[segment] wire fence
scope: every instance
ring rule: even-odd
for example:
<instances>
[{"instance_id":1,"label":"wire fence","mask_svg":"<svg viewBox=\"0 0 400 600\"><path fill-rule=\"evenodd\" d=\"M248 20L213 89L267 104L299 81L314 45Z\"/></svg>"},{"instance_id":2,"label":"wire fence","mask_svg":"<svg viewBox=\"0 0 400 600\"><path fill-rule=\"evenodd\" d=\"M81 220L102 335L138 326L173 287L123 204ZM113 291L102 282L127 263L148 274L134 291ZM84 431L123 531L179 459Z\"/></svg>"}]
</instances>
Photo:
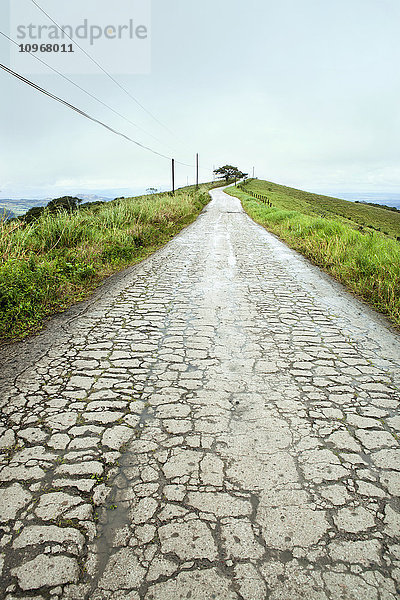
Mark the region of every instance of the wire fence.
<instances>
[{"instance_id":1,"label":"wire fence","mask_svg":"<svg viewBox=\"0 0 400 600\"><path fill-rule=\"evenodd\" d=\"M238 184L238 186L236 186L247 194L258 200L259 200L271 208L273 205L270 199L266 196L255 192L251 190L247 189L247 184L250 182L245 182Z\"/></svg>"}]
</instances>

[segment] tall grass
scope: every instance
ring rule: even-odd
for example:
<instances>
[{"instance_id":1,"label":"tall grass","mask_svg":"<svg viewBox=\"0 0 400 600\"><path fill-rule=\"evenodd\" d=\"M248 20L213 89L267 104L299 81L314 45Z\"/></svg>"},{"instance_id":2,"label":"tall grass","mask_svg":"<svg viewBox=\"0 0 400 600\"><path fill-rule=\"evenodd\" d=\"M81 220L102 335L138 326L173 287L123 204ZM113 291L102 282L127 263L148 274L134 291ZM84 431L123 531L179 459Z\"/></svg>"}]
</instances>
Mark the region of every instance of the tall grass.
<instances>
[{"instance_id":1,"label":"tall grass","mask_svg":"<svg viewBox=\"0 0 400 600\"><path fill-rule=\"evenodd\" d=\"M387 210L379 206L373 206L320 195L262 180L251 179L246 182L244 191L266 196L274 207L284 210L294 210L303 214L337 220L358 230L377 231L389 237L400 239L400 212Z\"/></svg>"},{"instance_id":2,"label":"tall grass","mask_svg":"<svg viewBox=\"0 0 400 600\"><path fill-rule=\"evenodd\" d=\"M0 340L21 337L40 327L46 317L82 298L97 286L104 277L115 271L140 260L164 243L195 218L209 200L206 190L212 186L205 186L199 191L182 191L173 196L161 194L130 199L120 199L95 207L83 207L72 213L63 212L55 215L45 211L38 220L30 224L19 221L6 222L0 220Z\"/></svg>"},{"instance_id":3,"label":"tall grass","mask_svg":"<svg viewBox=\"0 0 400 600\"><path fill-rule=\"evenodd\" d=\"M239 190L231 188L227 191L241 199L244 209L257 222L276 234L290 245L344 284L351 290L387 316L400 327L400 244L396 240L385 237L373 231L361 232L338 220L313 216L294 210L285 210L274 207L269 207Z\"/></svg>"}]
</instances>

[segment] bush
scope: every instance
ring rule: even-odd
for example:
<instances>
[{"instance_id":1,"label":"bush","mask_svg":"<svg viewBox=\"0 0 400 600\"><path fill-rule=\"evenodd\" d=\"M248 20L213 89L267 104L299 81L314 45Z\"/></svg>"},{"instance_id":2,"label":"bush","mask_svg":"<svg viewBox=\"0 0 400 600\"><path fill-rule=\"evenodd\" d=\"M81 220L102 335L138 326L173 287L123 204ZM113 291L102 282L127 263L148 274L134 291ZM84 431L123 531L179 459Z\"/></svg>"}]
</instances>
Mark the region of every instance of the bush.
<instances>
[{"instance_id":1,"label":"bush","mask_svg":"<svg viewBox=\"0 0 400 600\"><path fill-rule=\"evenodd\" d=\"M10 261L0 268L0 330L6 334L12 331L20 331L22 323L31 328L39 323L43 315L42 307L49 306L51 294L50 289L58 286L57 278L49 263L40 264L32 256L28 261L24 262L20 260Z\"/></svg>"}]
</instances>

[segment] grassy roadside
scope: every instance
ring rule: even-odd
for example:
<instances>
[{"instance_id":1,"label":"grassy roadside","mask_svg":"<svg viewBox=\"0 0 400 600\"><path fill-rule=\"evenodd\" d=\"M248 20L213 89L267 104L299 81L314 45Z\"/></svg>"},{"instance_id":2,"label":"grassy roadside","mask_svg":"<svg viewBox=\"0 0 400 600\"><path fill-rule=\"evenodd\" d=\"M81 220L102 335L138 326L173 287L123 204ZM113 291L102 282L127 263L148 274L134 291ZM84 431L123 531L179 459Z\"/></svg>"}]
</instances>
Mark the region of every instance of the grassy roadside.
<instances>
[{"instance_id":1,"label":"grassy roadside","mask_svg":"<svg viewBox=\"0 0 400 600\"><path fill-rule=\"evenodd\" d=\"M307 201L302 201L296 191L291 197L291 187L271 193L271 186L269 182L257 181L256 192L254 183L250 181L244 189L230 188L226 191L241 200L244 209L252 219L280 237L291 247L298 251L338 280L354 293L369 303L376 309L388 316L393 323L400 327L400 243L388 235L377 231L381 227L382 209L369 206L363 215L364 223L357 223L354 219L353 207L341 205L340 214L336 215L334 206L330 205L324 216L318 216L321 206L317 196L313 204L312 199L313 194L302 192L308 196ZM256 193L266 195L273 205L268 205L246 193L246 189ZM389 215L395 215L395 219L390 220L393 237L400 234L396 224L397 214L386 211ZM350 205L354 203L343 201L339 201Z\"/></svg>"},{"instance_id":2,"label":"grassy roadside","mask_svg":"<svg viewBox=\"0 0 400 600\"><path fill-rule=\"evenodd\" d=\"M400 238L400 211L390 210L380 207L316 194L261 180L253 179L246 182L245 189L252 193L266 195L275 207L286 210L294 210L304 214L326 218L333 218L338 221L362 232L374 231L379 232L388 237Z\"/></svg>"},{"instance_id":3,"label":"grassy roadside","mask_svg":"<svg viewBox=\"0 0 400 600\"><path fill-rule=\"evenodd\" d=\"M54 215L45 212L38 220L29 225L19 221L0 222L0 340L20 339L40 328L47 317L90 295L107 276L140 261L160 247L195 219L210 199L208 192L215 184L203 184L198 191L192 188L182 188L173 196L162 194L132 198L117 199L99 206L88 207L82 206L76 212L64 212Z\"/></svg>"}]
</instances>

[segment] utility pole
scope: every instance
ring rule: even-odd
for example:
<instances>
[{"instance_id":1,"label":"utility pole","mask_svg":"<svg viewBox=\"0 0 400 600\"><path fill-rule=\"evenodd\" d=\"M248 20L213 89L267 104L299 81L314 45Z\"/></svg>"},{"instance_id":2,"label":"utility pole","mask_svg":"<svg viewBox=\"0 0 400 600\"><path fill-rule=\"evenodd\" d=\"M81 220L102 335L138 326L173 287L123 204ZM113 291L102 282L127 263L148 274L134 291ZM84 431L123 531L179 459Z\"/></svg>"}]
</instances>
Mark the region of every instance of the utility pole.
<instances>
[{"instance_id":1,"label":"utility pole","mask_svg":"<svg viewBox=\"0 0 400 600\"><path fill-rule=\"evenodd\" d=\"M175 161L176 160L172 159L172 192L174 195L175 191Z\"/></svg>"},{"instance_id":2,"label":"utility pole","mask_svg":"<svg viewBox=\"0 0 400 600\"><path fill-rule=\"evenodd\" d=\"M196 153L196 189L200 188L199 187L199 155L200 154Z\"/></svg>"}]
</instances>

